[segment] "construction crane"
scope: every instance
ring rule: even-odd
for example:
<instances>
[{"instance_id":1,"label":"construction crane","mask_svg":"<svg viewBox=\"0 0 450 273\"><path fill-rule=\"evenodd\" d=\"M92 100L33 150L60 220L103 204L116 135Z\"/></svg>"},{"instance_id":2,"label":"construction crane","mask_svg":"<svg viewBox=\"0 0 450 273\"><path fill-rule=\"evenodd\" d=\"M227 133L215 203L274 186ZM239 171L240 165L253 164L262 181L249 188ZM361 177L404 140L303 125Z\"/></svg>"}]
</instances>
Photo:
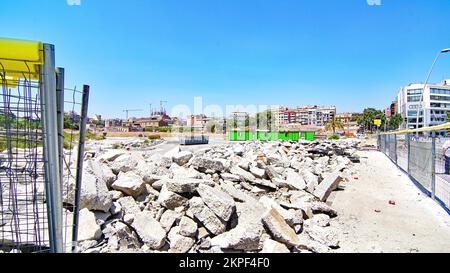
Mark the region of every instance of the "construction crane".
<instances>
[{"instance_id":1,"label":"construction crane","mask_svg":"<svg viewBox=\"0 0 450 273\"><path fill-rule=\"evenodd\" d=\"M125 112L126 112L126 120L128 120L129 116L129 112L139 112L144 110L140 109L126 109L122 111Z\"/></svg>"},{"instance_id":2,"label":"construction crane","mask_svg":"<svg viewBox=\"0 0 450 273\"><path fill-rule=\"evenodd\" d=\"M161 115L165 115L166 113L164 105L165 103L166 105L167 101L160 101L161 111Z\"/></svg>"}]
</instances>

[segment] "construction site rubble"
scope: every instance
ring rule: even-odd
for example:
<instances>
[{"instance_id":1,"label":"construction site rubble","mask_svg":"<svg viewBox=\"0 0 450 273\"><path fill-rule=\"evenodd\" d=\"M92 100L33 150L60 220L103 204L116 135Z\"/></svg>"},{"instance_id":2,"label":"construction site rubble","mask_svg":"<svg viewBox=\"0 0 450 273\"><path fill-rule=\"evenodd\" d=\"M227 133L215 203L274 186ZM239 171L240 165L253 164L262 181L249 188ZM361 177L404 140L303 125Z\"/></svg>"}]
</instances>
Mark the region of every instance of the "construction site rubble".
<instances>
[{"instance_id":1,"label":"construction site rubble","mask_svg":"<svg viewBox=\"0 0 450 273\"><path fill-rule=\"evenodd\" d=\"M80 217L84 227L81 231L79 251L92 253L133 252L206 253L248 252L253 253L286 253L329 252L339 248L341 231L330 223L339 214L326 202L332 192L337 189L341 182L354 176L353 170L358 161L357 150L358 140L342 140L338 141L318 140L311 142L256 142L223 144L193 151L176 148L164 154L136 151L101 149L91 157L86 158L82 184ZM64 200L70 204L73 200Z\"/></svg>"}]
</instances>

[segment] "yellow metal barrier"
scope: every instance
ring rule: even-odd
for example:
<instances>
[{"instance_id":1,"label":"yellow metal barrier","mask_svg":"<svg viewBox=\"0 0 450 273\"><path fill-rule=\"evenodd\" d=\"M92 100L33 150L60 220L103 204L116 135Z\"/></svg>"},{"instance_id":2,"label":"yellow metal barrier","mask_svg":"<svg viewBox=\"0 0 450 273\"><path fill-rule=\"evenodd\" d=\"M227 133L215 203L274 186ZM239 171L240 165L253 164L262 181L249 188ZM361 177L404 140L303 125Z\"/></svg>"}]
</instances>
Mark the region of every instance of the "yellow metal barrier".
<instances>
[{"instance_id":1,"label":"yellow metal barrier","mask_svg":"<svg viewBox=\"0 0 450 273\"><path fill-rule=\"evenodd\" d=\"M396 131L390 132L381 133L381 135L385 135L402 134L410 133L425 132L439 131L446 130L450 130L450 123L447 123L443 124L435 126L427 127L416 129L409 129Z\"/></svg>"},{"instance_id":2,"label":"yellow metal barrier","mask_svg":"<svg viewBox=\"0 0 450 273\"><path fill-rule=\"evenodd\" d=\"M39 42L20 40L8 39L0 38L0 73L8 86L15 87L19 78L23 78L36 80L39 79L39 66L43 64L44 60L43 53L43 43Z\"/></svg>"}]
</instances>

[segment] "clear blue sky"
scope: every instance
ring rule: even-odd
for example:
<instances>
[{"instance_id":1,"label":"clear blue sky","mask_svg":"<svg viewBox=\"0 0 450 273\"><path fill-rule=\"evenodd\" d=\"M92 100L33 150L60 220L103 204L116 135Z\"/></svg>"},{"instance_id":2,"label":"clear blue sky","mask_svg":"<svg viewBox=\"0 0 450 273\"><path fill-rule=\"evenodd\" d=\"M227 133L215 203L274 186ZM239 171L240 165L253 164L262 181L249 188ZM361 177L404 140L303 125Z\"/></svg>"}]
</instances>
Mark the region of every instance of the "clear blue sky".
<instances>
[{"instance_id":1,"label":"clear blue sky","mask_svg":"<svg viewBox=\"0 0 450 273\"><path fill-rule=\"evenodd\" d=\"M369 6L366 0L148 0L81 0L81 6L70 6L63 0L1 0L0 36L42 41L56 44L57 64L66 68L66 82L68 86L91 84L90 114L100 113L108 117L124 117L122 109L129 108L147 109L150 102L157 103L162 99L169 101L169 107L178 104L193 105L193 96L203 96L205 104L261 104L293 106L307 104L336 105L339 112L360 111L366 107L386 108L396 95L400 87L411 82L422 82L438 50L450 46L450 0L381 0L381 6ZM435 83L450 75L450 55L440 60L432 79Z\"/></svg>"}]
</instances>

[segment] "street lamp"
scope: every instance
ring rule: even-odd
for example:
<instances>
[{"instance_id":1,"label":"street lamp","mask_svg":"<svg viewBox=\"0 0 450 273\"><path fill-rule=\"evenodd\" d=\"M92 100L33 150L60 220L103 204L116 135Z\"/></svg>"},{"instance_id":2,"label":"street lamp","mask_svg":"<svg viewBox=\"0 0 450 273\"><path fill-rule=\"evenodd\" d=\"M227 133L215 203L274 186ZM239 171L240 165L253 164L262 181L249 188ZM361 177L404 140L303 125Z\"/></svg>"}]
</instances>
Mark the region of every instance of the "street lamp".
<instances>
[{"instance_id":1,"label":"street lamp","mask_svg":"<svg viewBox=\"0 0 450 273\"><path fill-rule=\"evenodd\" d=\"M446 48L446 49L441 50L437 55L433 63L429 72L426 80L421 94L421 98L418 105L417 110L416 129L416 130L420 129L419 128L419 119L421 108L422 108L423 112L423 121L424 123L425 114L424 107L422 107L423 102L424 93L431 75L433 71L434 67L438 60L441 54L449 53L450 52L450 48ZM419 136L419 132L417 131L416 133L416 137L418 138Z\"/></svg>"}]
</instances>

